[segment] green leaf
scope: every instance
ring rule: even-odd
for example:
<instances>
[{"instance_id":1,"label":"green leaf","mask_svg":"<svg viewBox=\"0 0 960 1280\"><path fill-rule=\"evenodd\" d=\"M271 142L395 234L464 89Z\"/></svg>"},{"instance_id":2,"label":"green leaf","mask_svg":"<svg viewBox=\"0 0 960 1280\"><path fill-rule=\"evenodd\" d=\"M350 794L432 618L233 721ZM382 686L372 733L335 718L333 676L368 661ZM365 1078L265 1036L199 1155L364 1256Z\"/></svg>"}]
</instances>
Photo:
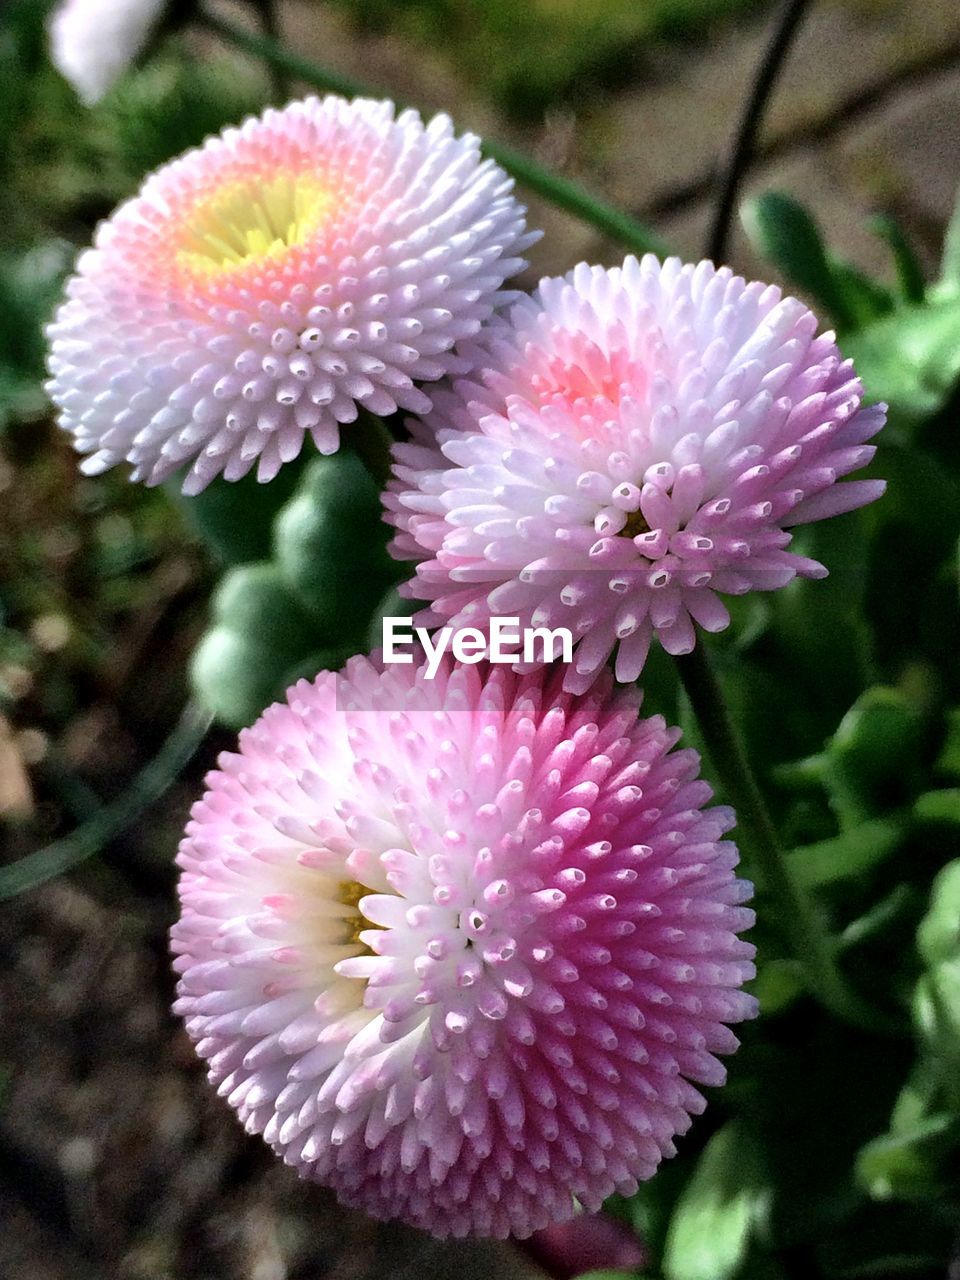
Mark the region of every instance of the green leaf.
<instances>
[{"instance_id":1,"label":"green leaf","mask_svg":"<svg viewBox=\"0 0 960 1280\"><path fill-rule=\"evenodd\" d=\"M921 264L916 253L896 219L890 215L879 215L870 220L871 229L887 243L892 251L901 293L907 303L922 303L925 296L925 281Z\"/></svg>"},{"instance_id":2,"label":"green leaf","mask_svg":"<svg viewBox=\"0 0 960 1280\"><path fill-rule=\"evenodd\" d=\"M901 883L845 927L838 941L838 950L845 951L861 945L891 929L897 922L915 909L916 892L909 884Z\"/></svg>"},{"instance_id":3,"label":"green leaf","mask_svg":"<svg viewBox=\"0 0 960 1280\"><path fill-rule=\"evenodd\" d=\"M865 822L843 832L838 836L796 849L789 854L789 866L798 883L807 889L817 889L836 881L861 877L871 872L894 853L902 842L906 825L904 821L894 818L884 818Z\"/></svg>"},{"instance_id":4,"label":"green leaf","mask_svg":"<svg viewBox=\"0 0 960 1280\"><path fill-rule=\"evenodd\" d=\"M894 307L894 298L885 286L869 277L852 265L829 253L828 260L848 312L852 317L852 327L859 328L892 311Z\"/></svg>"},{"instance_id":5,"label":"green leaf","mask_svg":"<svg viewBox=\"0 0 960 1280\"><path fill-rule=\"evenodd\" d=\"M921 736L921 722L912 705L899 689L877 685L865 692L843 718L826 751L826 779L831 800L844 828L856 827L870 817L903 801L916 770Z\"/></svg>"},{"instance_id":6,"label":"green leaf","mask_svg":"<svg viewBox=\"0 0 960 1280\"><path fill-rule=\"evenodd\" d=\"M913 1132L921 1121L933 1111L938 1084L935 1074L931 1069L928 1060L922 1059L915 1064L897 1099L891 1114L890 1134L903 1134Z\"/></svg>"},{"instance_id":7,"label":"green leaf","mask_svg":"<svg viewBox=\"0 0 960 1280\"><path fill-rule=\"evenodd\" d=\"M815 220L799 202L782 193L768 192L742 205L741 220L752 245L762 257L773 264L791 281L828 309L838 319L850 320L845 313L844 303L828 263L825 245Z\"/></svg>"},{"instance_id":8,"label":"green leaf","mask_svg":"<svg viewBox=\"0 0 960 1280\"><path fill-rule=\"evenodd\" d=\"M239 729L252 724L268 705L281 699L288 688L302 677L312 678L321 670L338 670L352 653L352 648L331 647L308 654L291 665L289 657L258 644L248 637L217 625L203 636L191 659L189 675L195 694L223 726Z\"/></svg>"},{"instance_id":9,"label":"green leaf","mask_svg":"<svg viewBox=\"0 0 960 1280\"><path fill-rule=\"evenodd\" d=\"M929 417L943 407L960 377L960 300L951 299L928 304L903 307L846 336L841 343L844 355L853 359L870 398L887 402L893 410L909 419Z\"/></svg>"},{"instance_id":10,"label":"green leaf","mask_svg":"<svg viewBox=\"0 0 960 1280\"><path fill-rule=\"evenodd\" d=\"M201 59L185 60L162 52L131 73L120 77L105 98L92 109L91 122L98 133L102 151L120 171L120 180L129 184L141 181L143 175L232 124L262 108L262 84L255 72L233 59L214 53Z\"/></svg>"},{"instance_id":11,"label":"green leaf","mask_svg":"<svg viewBox=\"0 0 960 1280\"><path fill-rule=\"evenodd\" d=\"M852 328L870 321L890 308L891 300L885 289L828 253L816 221L806 208L790 196L776 192L768 192L745 203L740 216L749 239L759 254L779 269L786 278L830 312L840 328Z\"/></svg>"},{"instance_id":12,"label":"green leaf","mask_svg":"<svg viewBox=\"0 0 960 1280\"><path fill-rule=\"evenodd\" d=\"M683 1192L672 1216L666 1242L663 1267L667 1280L726 1280L736 1274L747 1253L752 1229L766 1198L758 1155L749 1135L738 1121L730 1121L711 1138L700 1157L695 1171Z\"/></svg>"},{"instance_id":13,"label":"green leaf","mask_svg":"<svg viewBox=\"0 0 960 1280\"><path fill-rule=\"evenodd\" d=\"M960 857L943 868L938 874L932 886L928 911L918 928L917 937L918 950L926 964L934 966L945 960L949 960L960 956Z\"/></svg>"},{"instance_id":14,"label":"green leaf","mask_svg":"<svg viewBox=\"0 0 960 1280\"><path fill-rule=\"evenodd\" d=\"M941 284L948 290L960 293L960 188L958 192L951 217L946 230L941 261Z\"/></svg>"},{"instance_id":15,"label":"green leaf","mask_svg":"<svg viewBox=\"0 0 960 1280\"><path fill-rule=\"evenodd\" d=\"M801 792L811 790L824 785L827 763L825 753L818 753L798 760L788 761L778 765L771 771L771 776L777 785L789 791Z\"/></svg>"},{"instance_id":16,"label":"green leaf","mask_svg":"<svg viewBox=\"0 0 960 1280\"><path fill-rule=\"evenodd\" d=\"M950 1114L942 1113L919 1120L911 1130L883 1135L866 1145L858 1155L855 1168L857 1180L872 1198L880 1200L899 1199L924 1201L937 1193L941 1177L938 1164L957 1144L960 1134L960 1122Z\"/></svg>"},{"instance_id":17,"label":"green leaf","mask_svg":"<svg viewBox=\"0 0 960 1280\"><path fill-rule=\"evenodd\" d=\"M960 788L929 791L917 798L914 805L914 813L917 819L924 822L960 825Z\"/></svg>"},{"instance_id":18,"label":"green leaf","mask_svg":"<svg viewBox=\"0 0 960 1280\"><path fill-rule=\"evenodd\" d=\"M940 961L919 979L917 984L913 1006L915 1024L953 1108L960 1114L960 958Z\"/></svg>"},{"instance_id":19,"label":"green leaf","mask_svg":"<svg viewBox=\"0 0 960 1280\"><path fill-rule=\"evenodd\" d=\"M802 968L798 961L787 959L771 959L761 965L752 989L764 1015L772 1015L778 1013L791 1006L804 991L806 986Z\"/></svg>"}]
</instances>

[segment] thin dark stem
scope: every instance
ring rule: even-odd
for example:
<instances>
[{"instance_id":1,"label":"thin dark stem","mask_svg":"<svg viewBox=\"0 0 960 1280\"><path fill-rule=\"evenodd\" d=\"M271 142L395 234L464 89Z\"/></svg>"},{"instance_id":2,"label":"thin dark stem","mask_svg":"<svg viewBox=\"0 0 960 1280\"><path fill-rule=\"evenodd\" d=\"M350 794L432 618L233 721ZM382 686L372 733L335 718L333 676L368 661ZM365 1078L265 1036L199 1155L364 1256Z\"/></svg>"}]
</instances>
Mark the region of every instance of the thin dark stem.
<instances>
[{"instance_id":1,"label":"thin dark stem","mask_svg":"<svg viewBox=\"0 0 960 1280\"><path fill-rule=\"evenodd\" d=\"M282 43L276 0L256 0L256 5L260 20L261 29L265 38L278 45ZM274 93L280 106L289 98L289 84L287 74L283 67L275 63L269 63L269 71Z\"/></svg>"},{"instance_id":2,"label":"thin dark stem","mask_svg":"<svg viewBox=\"0 0 960 1280\"><path fill-rule=\"evenodd\" d=\"M725 172L721 194L707 244L706 256L719 265L726 257L729 234L743 179L753 159L757 136L774 86L802 20L812 0L785 0L785 5L758 70L755 82L742 116L729 162Z\"/></svg>"},{"instance_id":3,"label":"thin dark stem","mask_svg":"<svg viewBox=\"0 0 960 1280\"><path fill-rule=\"evenodd\" d=\"M813 903L794 878L750 766L741 739L731 717L724 696L704 643L699 643L691 654L676 659L679 674L703 735L712 767L736 812L738 837L778 910L776 918L792 954L806 973L810 993L837 1017L863 1029L884 1034L898 1034L902 1029L895 1019L866 1003L847 983L837 966L835 950Z\"/></svg>"},{"instance_id":4,"label":"thin dark stem","mask_svg":"<svg viewBox=\"0 0 960 1280\"><path fill-rule=\"evenodd\" d=\"M638 254L651 252L663 257L668 251L666 245L656 233L637 220L585 190L576 183L551 172L526 155L504 144L484 140L481 147L483 154L497 162L518 181L554 205L568 212ZM199 8L196 21L226 42L285 71L291 78L298 79L320 91L337 93L347 97L363 96L384 97L383 92L303 58L276 41L250 31Z\"/></svg>"}]
</instances>

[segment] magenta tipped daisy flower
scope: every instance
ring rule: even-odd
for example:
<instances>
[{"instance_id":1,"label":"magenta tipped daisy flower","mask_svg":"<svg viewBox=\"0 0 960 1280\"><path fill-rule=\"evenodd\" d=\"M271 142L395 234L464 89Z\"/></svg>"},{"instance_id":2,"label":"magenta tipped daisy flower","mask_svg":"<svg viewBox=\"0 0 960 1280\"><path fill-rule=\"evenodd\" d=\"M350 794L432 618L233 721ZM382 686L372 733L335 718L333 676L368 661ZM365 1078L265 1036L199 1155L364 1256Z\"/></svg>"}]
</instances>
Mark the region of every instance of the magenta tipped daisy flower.
<instances>
[{"instance_id":1,"label":"magenta tipped daisy flower","mask_svg":"<svg viewBox=\"0 0 960 1280\"><path fill-rule=\"evenodd\" d=\"M673 750L679 735L658 718L638 719L639 694L599 680L588 695L563 694L557 675L445 664L432 682L416 667L379 667L359 657L342 674L299 683L240 738L239 754L224 754L193 814L179 853L182 914L172 933L181 1014L214 1083L252 1133L260 1133L289 1164L378 1218L398 1218L439 1235L524 1235L617 1193L631 1194L654 1170L705 1103L696 1086L725 1080L718 1057L737 1048L730 1025L755 1014L755 1000L740 988L753 975L752 946L736 935L752 924L749 884L736 878L737 849L721 837L735 822L731 809L712 806L693 750Z\"/></svg>"},{"instance_id":2,"label":"magenta tipped daisy flower","mask_svg":"<svg viewBox=\"0 0 960 1280\"><path fill-rule=\"evenodd\" d=\"M412 110L396 115L391 102L310 98L247 120L159 170L98 229L93 248L82 255L50 332L50 394L92 475L127 460L135 478L157 483L189 459L194 460L183 489L196 493L219 473L234 481L256 464L262 481L298 454L307 432L323 454L337 450L340 424L354 421L361 407L378 414L428 411L431 402L417 384L469 368L453 348L473 335L507 296L500 286L524 264L515 254L531 243L509 179L493 162L481 160L476 136L455 137L449 117L440 115L425 125Z\"/></svg>"},{"instance_id":3,"label":"magenta tipped daisy flower","mask_svg":"<svg viewBox=\"0 0 960 1280\"><path fill-rule=\"evenodd\" d=\"M120 75L142 51L166 8L166 0L63 0L51 16L49 26L51 59L63 76L68 80L84 103L91 105L102 98Z\"/></svg>"},{"instance_id":4,"label":"magenta tipped daisy flower","mask_svg":"<svg viewBox=\"0 0 960 1280\"><path fill-rule=\"evenodd\" d=\"M397 446L386 518L400 530L392 545L395 556L419 561L411 594L432 604L423 621L481 626L492 616L518 616L522 625L570 628L577 646L566 687L582 691L615 650L617 678L631 682L640 674L653 636L673 655L692 650L697 626L718 632L730 621L721 596L783 586L796 576L823 576L824 566L789 551L791 526L863 506L883 492L883 481L836 482L874 456L868 441L884 423L884 407L863 408L861 384L829 333L817 336L817 320L801 302L704 261L695 266L647 257L611 270L581 265L563 279L548 279L492 330L476 360L483 374L438 394L426 425L411 423L415 444Z\"/></svg>"}]
</instances>

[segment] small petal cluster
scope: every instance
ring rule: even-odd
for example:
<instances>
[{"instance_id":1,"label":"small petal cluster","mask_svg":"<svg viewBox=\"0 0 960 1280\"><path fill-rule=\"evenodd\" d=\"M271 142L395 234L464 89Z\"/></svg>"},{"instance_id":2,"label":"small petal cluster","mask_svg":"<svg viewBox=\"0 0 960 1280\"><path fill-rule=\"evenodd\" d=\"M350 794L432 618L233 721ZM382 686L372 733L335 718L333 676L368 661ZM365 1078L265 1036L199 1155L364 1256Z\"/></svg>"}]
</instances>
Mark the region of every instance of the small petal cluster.
<instances>
[{"instance_id":1,"label":"small petal cluster","mask_svg":"<svg viewBox=\"0 0 960 1280\"><path fill-rule=\"evenodd\" d=\"M854 509L880 496L882 481L834 482L868 462L875 450L866 443L884 425L884 407L862 407L863 388L829 333L817 336L817 320L801 302L704 261L695 266L650 257L610 270L580 265L564 279L548 279L488 333L475 361L484 372L441 393L425 424L411 423L415 443L396 446L387 517L398 529L393 554L419 561L410 594L433 605L421 621L481 626L492 616L518 616L522 625L568 627L577 645L566 687L582 691L614 652L618 679L632 682L641 672L653 635L673 655L693 649L696 626L719 632L730 620L720 595L781 587L797 576L823 576L823 565L790 552L787 527Z\"/></svg>"},{"instance_id":2,"label":"small petal cluster","mask_svg":"<svg viewBox=\"0 0 960 1280\"><path fill-rule=\"evenodd\" d=\"M358 657L339 675L300 682L241 737L239 753L224 755L193 815L179 853L182 914L171 935L180 979L177 1007L222 1096L292 1166L378 1218L399 1218L439 1235L527 1235L618 1192L629 1195L651 1174L705 1103L695 1084L718 1085L725 1077L718 1057L738 1044L728 1025L754 1015L756 1002L740 988L753 974L752 947L736 935L752 923L749 885L735 876L736 847L721 838L734 822L729 808L706 808L711 788L697 778L698 759L659 718L638 719L639 694L601 679L587 695L564 694L556 675L446 664L432 682L411 666L382 668Z\"/></svg>"},{"instance_id":3,"label":"small petal cluster","mask_svg":"<svg viewBox=\"0 0 960 1280\"><path fill-rule=\"evenodd\" d=\"M49 29L51 58L55 66L70 83L85 104L92 105L101 99L117 79L142 51L161 17L167 0L63 0L51 17Z\"/></svg>"},{"instance_id":4,"label":"small petal cluster","mask_svg":"<svg viewBox=\"0 0 960 1280\"><path fill-rule=\"evenodd\" d=\"M250 119L159 170L97 232L94 247L82 255L50 332L50 393L90 475L127 460L135 478L154 485L193 458L183 491L195 494L220 473L236 481L256 463L263 482L299 453L307 432L323 454L337 451L340 424L354 421L361 407L383 416L400 408L422 414L431 402L416 384L468 369L453 348L474 336L508 295L500 286L524 264L515 254L532 241L504 171L480 157L476 136L455 137L450 119L442 114L426 124L411 110L396 116L391 102L310 98Z\"/></svg>"}]
</instances>

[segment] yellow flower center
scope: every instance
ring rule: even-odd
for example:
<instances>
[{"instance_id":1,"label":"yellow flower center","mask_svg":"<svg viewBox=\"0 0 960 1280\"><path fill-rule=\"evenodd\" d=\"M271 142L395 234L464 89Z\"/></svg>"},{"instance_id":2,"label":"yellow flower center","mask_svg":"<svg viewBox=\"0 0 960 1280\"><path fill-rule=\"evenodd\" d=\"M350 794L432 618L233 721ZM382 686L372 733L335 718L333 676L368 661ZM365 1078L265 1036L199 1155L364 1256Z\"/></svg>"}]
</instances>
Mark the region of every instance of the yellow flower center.
<instances>
[{"instance_id":1,"label":"yellow flower center","mask_svg":"<svg viewBox=\"0 0 960 1280\"><path fill-rule=\"evenodd\" d=\"M197 204L183 232L177 256L181 264L209 275L252 262L280 256L289 248L304 241L317 226L332 202L332 195L310 174L280 174L269 180L242 179L226 184Z\"/></svg>"},{"instance_id":2,"label":"yellow flower center","mask_svg":"<svg viewBox=\"0 0 960 1280\"><path fill-rule=\"evenodd\" d=\"M650 531L649 526L646 521L641 512L638 510L628 515L626 523L621 531L621 536L631 538Z\"/></svg>"},{"instance_id":3,"label":"yellow flower center","mask_svg":"<svg viewBox=\"0 0 960 1280\"><path fill-rule=\"evenodd\" d=\"M354 880L340 883L338 895L340 902L352 909L352 915L345 919L348 931L346 942L362 947L365 954L373 954L372 950L360 939L360 934L367 930L382 927L372 923L363 915L359 905L361 899L374 891Z\"/></svg>"}]
</instances>

